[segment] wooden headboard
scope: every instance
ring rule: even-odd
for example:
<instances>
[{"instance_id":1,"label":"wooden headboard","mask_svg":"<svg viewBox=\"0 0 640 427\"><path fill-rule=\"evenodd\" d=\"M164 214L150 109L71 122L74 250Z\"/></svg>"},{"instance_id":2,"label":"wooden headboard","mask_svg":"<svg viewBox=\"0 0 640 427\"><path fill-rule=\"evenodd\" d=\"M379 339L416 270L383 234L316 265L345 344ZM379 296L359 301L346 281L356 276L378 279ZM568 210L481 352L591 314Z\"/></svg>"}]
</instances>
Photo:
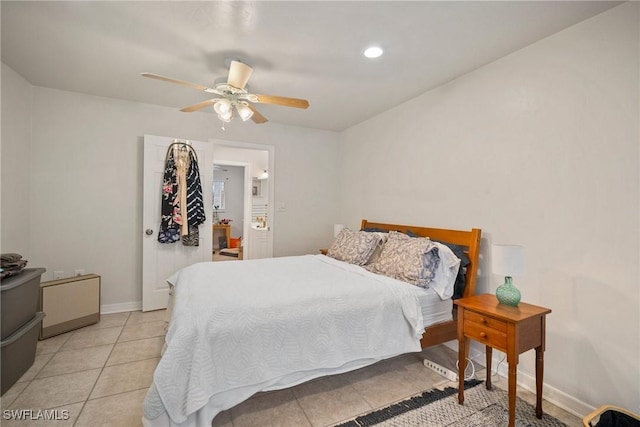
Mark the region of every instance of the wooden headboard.
<instances>
[{"instance_id":1,"label":"wooden headboard","mask_svg":"<svg viewBox=\"0 0 640 427\"><path fill-rule=\"evenodd\" d=\"M466 282L463 297L475 295L476 288L481 236L481 230L474 228L469 231L442 229L405 225L378 223L373 222L363 219L361 225L361 229L368 228L376 228L390 231L392 230L404 233L408 230L422 237L428 237L434 240L458 245L466 248L466 253L470 261L466 271Z\"/></svg>"}]
</instances>

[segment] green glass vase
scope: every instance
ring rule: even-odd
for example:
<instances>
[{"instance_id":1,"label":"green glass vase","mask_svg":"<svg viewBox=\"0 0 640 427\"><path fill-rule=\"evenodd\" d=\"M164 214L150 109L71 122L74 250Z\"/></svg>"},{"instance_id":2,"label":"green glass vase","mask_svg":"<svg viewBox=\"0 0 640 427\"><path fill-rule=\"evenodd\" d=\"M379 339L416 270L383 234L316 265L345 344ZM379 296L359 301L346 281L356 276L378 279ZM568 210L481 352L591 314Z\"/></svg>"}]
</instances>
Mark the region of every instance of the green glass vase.
<instances>
[{"instance_id":1,"label":"green glass vase","mask_svg":"<svg viewBox=\"0 0 640 427\"><path fill-rule=\"evenodd\" d=\"M521 298L521 294L519 290L512 284L512 277L506 275L505 279L505 283L499 286L496 290L496 296L499 302L502 304L510 306L517 306L519 303Z\"/></svg>"}]
</instances>

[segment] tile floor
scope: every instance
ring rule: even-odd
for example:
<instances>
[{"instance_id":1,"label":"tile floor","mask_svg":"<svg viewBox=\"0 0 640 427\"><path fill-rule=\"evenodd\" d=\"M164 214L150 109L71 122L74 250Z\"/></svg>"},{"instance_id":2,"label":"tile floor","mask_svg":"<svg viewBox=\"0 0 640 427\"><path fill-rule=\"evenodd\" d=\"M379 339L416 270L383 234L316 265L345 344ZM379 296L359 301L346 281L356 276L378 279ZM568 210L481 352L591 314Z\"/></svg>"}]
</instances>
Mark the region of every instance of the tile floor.
<instances>
[{"instance_id":1,"label":"tile floor","mask_svg":"<svg viewBox=\"0 0 640 427\"><path fill-rule=\"evenodd\" d=\"M165 311L144 313L136 312L103 315L97 324L38 342L36 362L1 399L2 409L55 409L68 411L69 419L64 421L26 421L2 420L3 426L107 426L124 427L141 425L142 403L159 359L166 327ZM330 425L390 404L433 387L457 386L422 365L422 358L426 357L446 367L455 367L456 353L442 345L419 353L401 356L349 373L317 379L288 389L258 394L246 401L218 415L212 423L215 427L271 426L314 427ZM581 420L544 401L544 409L572 427L582 426ZM533 394L522 391L519 395L531 402L536 401ZM506 380L494 377L494 385L506 387ZM484 379L484 371L480 370L477 377Z\"/></svg>"}]
</instances>

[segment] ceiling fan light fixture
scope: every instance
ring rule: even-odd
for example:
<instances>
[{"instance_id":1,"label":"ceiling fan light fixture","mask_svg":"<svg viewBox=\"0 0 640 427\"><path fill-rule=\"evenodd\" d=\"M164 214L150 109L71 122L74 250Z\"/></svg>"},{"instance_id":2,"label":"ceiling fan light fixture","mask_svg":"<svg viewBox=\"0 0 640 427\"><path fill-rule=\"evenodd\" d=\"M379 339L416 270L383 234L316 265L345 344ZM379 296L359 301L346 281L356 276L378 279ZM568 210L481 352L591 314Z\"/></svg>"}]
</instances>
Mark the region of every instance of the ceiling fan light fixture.
<instances>
[{"instance_id":1,"label":"ceiling fan light fixture","mask_svg":"<svg viewBox=\"0 0 640 427\"><path fill-rule=\"evenodd\" d=\"M227 123L231 121L232 117L232 113L233 112L229 111L226 113L222 114L218 114L218 118L222 121Z\"/></svg>"},{"instance_id":2,"label":"ceiling fan light fixture","mask_svg":"<svg viewBox=\"0 0 640 427\"><path fill-rule=\"evenodd\" d=\"M214 105L214 109L218 114L220 116L227 117L231 118L232 108L231 103L229 100L225 99L218 99Z\"/></svg>"},{"instance_id":3,"label":"ceiling fan light fixture","mask_svg":"<svg viewBox=\"0 0 640 427\"><path fill-rule=\"evenodd\" d=\"M269 95L261 95L250 93L248 88L247 83L253 71L252 67L238 61L231 61L227 78L216 79L214 87L208 87L186 81L150 73L142 73L143 77L154 79L190 87L211 94L215 94L219 96L183 108L179 111L191 113L212 106L222 124L222 130L224 130L224 124L230 122L233 118L235 108L236 115L244 121L251 120L257 124L261 124L269 121L251 104L255 103L276 105L304 109L309 108L309 100Z\"/></svg>"},{"instance_id":4,"label":"ceiling fan light fixture","mask_svg":"<svg viewBox=\"0 0 640 427\"><path fill-rule=\"evenodd\" d=\"M236 109L242 121L246 121L252 117L254 113L253 112L248 106L246 103L243 102L241 103L236 104Z\"/></svg>"}]
</instances>

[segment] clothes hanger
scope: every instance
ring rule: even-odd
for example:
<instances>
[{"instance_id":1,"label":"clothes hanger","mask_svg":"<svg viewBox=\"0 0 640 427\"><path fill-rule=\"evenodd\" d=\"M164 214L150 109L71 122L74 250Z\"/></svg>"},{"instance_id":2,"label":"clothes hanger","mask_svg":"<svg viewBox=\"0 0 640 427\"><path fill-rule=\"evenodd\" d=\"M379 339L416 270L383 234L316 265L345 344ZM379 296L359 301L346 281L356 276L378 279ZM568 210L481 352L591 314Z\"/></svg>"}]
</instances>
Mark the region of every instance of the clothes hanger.
<instances>
[{"instance_id":1,"label":"clothes hanger","mask_svg":"<svg viewBox=\"0 0 640 427\"><path fill-rule=\"evenodd\" d=\"M168 156L172 149L176 148L180 151L184 152L185 151L192 153L194 158L197 163L198 159L196 151L192 146L190 140L184 140L174 139L172 143L168 148L167 152L167 156L165 160L168 159Z\"/></svg>"}]
</instances>

